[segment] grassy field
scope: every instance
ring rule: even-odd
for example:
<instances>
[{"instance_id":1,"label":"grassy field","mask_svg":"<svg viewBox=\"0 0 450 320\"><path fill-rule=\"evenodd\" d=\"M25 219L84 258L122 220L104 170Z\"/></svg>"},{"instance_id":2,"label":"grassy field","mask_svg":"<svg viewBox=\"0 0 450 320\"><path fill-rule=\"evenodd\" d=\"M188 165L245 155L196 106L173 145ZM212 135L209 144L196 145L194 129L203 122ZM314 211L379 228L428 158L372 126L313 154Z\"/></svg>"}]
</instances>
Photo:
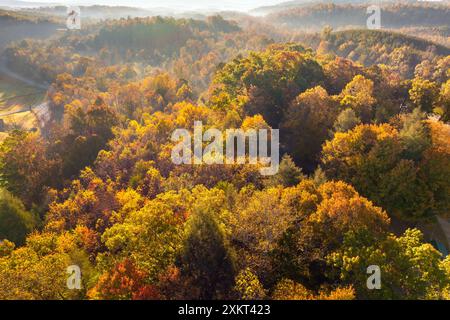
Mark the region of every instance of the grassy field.
<instances>
[{"instance_id":1,"label":"grassy field","mask_svg":"<svg viewBox=\"0 0 450 320\"><path fill-rule=\"evenodd\" d=\"M0 118L5 122L6 129L21 128L27 130L29 130L35 127L35 116L30 112L29 108L42 100L45 93L37 93L38 90L15 79L0 73ZM7 134L4 132L0 132L0 141Z\"/></svg>"}]
</instances>

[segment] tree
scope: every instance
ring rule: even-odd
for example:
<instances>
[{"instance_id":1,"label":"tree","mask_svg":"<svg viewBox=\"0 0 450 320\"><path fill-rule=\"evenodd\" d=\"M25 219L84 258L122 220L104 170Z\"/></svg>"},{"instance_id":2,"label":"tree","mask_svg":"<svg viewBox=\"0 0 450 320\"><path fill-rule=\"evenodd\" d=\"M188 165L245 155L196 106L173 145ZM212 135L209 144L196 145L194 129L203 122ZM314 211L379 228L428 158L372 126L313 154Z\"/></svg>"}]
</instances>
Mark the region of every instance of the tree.
<instances>
[{"instance_id":1,"label":"tree","mask_svg":"<svg viewBox=\"0 0 450 320\"><path fill-rule=\"evenodd\" d=\"M420 78L416 78L412 81L411 88L409 91L409 95L411 100L415 106L420 108L424 112L429 113L433 111L434 106L437 101L439 90L438 86L433 82L429 80L424 80Z\"/></svg>"},{"instance_id":2,"label":"tree","mask_svg":"<svg viewBox=\"0 0 450 320\"><path fill-rule=\"evenodd\" d=\"M178 90L176 94L177 98L181 101L186 100L188 101L193 99L193 95L191 87L186 83L184 83Z\"/></svg>"},{"instance_id":3,"label":"tree","mask_svg":"<svg viewBox=\"0 0 450 320\"><path fill-rule=\"evenodd\" d=\"M235 291L239 294L239 298L245 300L257 300L264 299L266 295L265 291L258 279L256 275L253 274L249 268L247 268L240 271L235 280L236 284L235 285Z\"/></svg>"},{"instance_id":4,"label":"tree","mask_svg":"<svg viewBox=\"0 0 450 320\"><path fill-rule=\"evenodd\" d=\"M109 227L112 211L118 207L114 192L110 185L96 176L92 169L88 167L80 174L80 180L73 180L69 194L62 192L49 206L46 218L46 229L57 232L74 229L78 226L84 226L90 229L102 232Z\"/></svg>"},{"instance_id":5,"label":"tree","mask_svg":"<svg viewBox=\"0 0 450 320\"><path fill-rule=\"evenodd\" d=\"M350 233L346 235L342 248L329 256L329 261L337 270L337 276L346 284L352 284L355 288L359 299L440 299L448 295L450 280L448 272L448 261L442 259L441 254L428 243L424 243L422 233L416 229L409 229L401 236L387 235L385 239L375 240L366 233ZM371 265L379 265L382 285L380 290L369 290L366 285L368 276L366 268Z\"/></svg>"},{"instance_id":6,"label":"tree","mask_svg":"<svg viewBox=\"0 0 450 320\"><path fill-rule=\"evenodd\" d=\"M327 61L323 66L325 74L326 80L326 86L327 92L331 95L339 94L345 87L357 74L361 74L363 72L363 68L361 66L349 59L345 59L340 57L335 57L335 59L331 61Z\"/></svg>"},{"instance_id":7,"label":"tree","mask_svg":"<svg viewBox=\"0 0 450 320\"><path fill-rule=\"evenodd\" d=\"M420 160L425 150L431 146L431 136L429 128L424 120L426 118L425 114L421 112L420 108L415 108L411 114L404 115L401 119L401 128L399 131L399 136L404 146L403 157L416 161Z\"/></svg>"},{"instance_id":8,"label":"tree","mask_svg":"<svg viewBox=\"0 0 450 320\"><path fill-rule=\"evenodd\" d=\"M65 232L59 235L52 233L32 234L27 238L26 245L12 251L8 254L0 258L0 299L55 300L81 299L85 296L88 285L92 276L92 267L85 252L77 246L77 238L72 232ZM70 290L67 285L68 277L69 279L68 267L75 265L81 269L81 290Z\"/></svg>"},{"instance_id":9,"label":"tree","mask_svg":"<svg viewBox=\"0 0 450 320\"><path fill-rule=\"evenodd\" d=\"M308 181L302 182L299 188L294 187L285 189L281 186L272 187L259 191L252 191L248 188L244 188L238 195L235 200L236 204L229 222L231 226L231 239L236 248L237 254L240 258L238 262L240 268L250 268L255 274L264 286L270 286L276 276L276 272L271 260L271 252L276 248L280 240L298 216L302 214L303 206L308 207L311 200L308 196L306 190L302 194L303 188L307 189Z\"/></svg>"},{"instance_id":10,"label":"tree","mask_svg":"<svg viewBox=\"0 0 450 320\"><path fill-rule=\"evenodd\" d=\"M9 256L13 251L15 247L15 245L14 243L10 241L5 239L0 241L0 258L7 256Z\"/></svg>"},{"instance_id":11,"label":"tree","mask_svg":"<svg viewBox=\"0 0 450 320\"><path fill-rule=\"evenodd\" d=\"M322 68L312 55L310 51L297 44L288 44L284 45L273 45L263 52L253 52L245 58L234 59L217 72L210 89L211 99L215 108L226 107L235 104L241 106L245 115L261 114L272 128L278 128L280 122L283 118L284 113L292 99L306 89L316 86L324 77ZM232 103L213 103L226 101Z\"/></svg>"},{"instance_id":12,"label":"tree","mask_svg":"<svg viewBox=\"0 0 450 320\"><path fill-rule=\"evenodd\" d=\"M373 117L373 108L376 102L373 93L374 84L372 80L368 79L361 75L356 75L351 82L348 83L343 90L340 95L341 99L340 104L345 108L351 108L361 120L365 123L369 122Z\"/></svg>"},{"instance_id":13,"label":"tree","mask_svg":"<svg viewBox=\"0 0 450 320\"><path fill-rule=\"evenodd\" d=\"M371 202L359 195L353 187L343 182L338 182L327 182L318 187L315 192L305 190L306 184L298 186L297 192L302 196L296 202L300 201L300 206L302 214L283 234L279 239L276 246L270 255L272 259L273 267L277 272L277 276L287 278L300 283L310 289L317 289L325 283L332 282L327 277L326 272L328 268L326 260L327 256L341 247L343 239L348 232L355 232L366 230L375 238L381 238L387 230L390 221L386 213L380 208L374 206Z\"/></svg>"},{"instance_id":14,"label":"tree","mask_svg":"<svg viewBox=\"0 0 450 320\"><path fill-rule=\"evenodd\" d=\"M431 120L427 122L431 135L432 142L430 147L424 152L420 166L421 167L420 174L421 178L425 181L429 187L429 191L433 192L433 210L436 214L447 215L450 208L450 197L448 196L450 193L450 147L448 142L450 139L450 126L439 121L433 121Z\"/></svg>"},{"instance_id":15,"label":"tree","mask_svg":"<svg viewBox=\"0 0 450 320\"><path fill-rule=\"evenodd\" d=\"M26 211L24 206L20 200L13 196L6 190L2 188L0 191L0 239L7 239L19 246L23 244L27 235L37 226L37 218L30 212Z\"/></svg>"},{"instance_id":16,"label":"tree","mask_svg":"<svg viewBox=\"0 0 450 320\"><path fill-rule=\"evenodd\" d=\"M235 271L235 262L223 230L213 212L209 211L197 211L190 218L186 227L186 236L180 258L180 264L182 275L189 279L193 287L199 289L199 298L202 299L224 298L234 283Z\"/></svg>"},{"instance_id":17,"label":"tree","mask_svg":"<svg viewBox=\"0 0 450 320\"><path fill-rule=\"evenodd\" d=\"M131 263L136 266L139 270L145 270L148 283L155 283L160 275L170 266L174 264L182 244L182 240L181 236L183 223L183 217L176 213L168 200L164 201L156 199L138 209L131 209L129 213L124 212L125 218L106 230L102 236L102 241L110 251L115 253L114 256L117 259L131 259ZM134 205L134 200L132 197L124 206Z\"/></svg>"},{"instance_id":18,"label":"tree","mask_svg":"<svg viewBox=\"0 0 450 320\"><path fill-rule=\"evenodd\" d=\"M275 300L313 300L313 293L306 288L302 285L291 280L287 279L282 279L276 286L272 298Z\"/></svg>"},{"instance_id":19,"label":"tree","mask_svg":"<svg viewBox=\"0 0 450 320\"><path fill-rule=\"evenodd\" d=\"M352 184L363 195L385 209L392 215L403 219L412 220L428 219L439 212L443 212L436 207L436 199L441 198L442 189L438 192L436 187L444 180L432 181L438 176L427 173L428 164L436 164L433 170L441 170L442 176L447 176L447 170L441 166L449 156L446 152L430 153L434 148L432 143L429 148L428 133L429 129L420 121L413 120L415 115L405 117L401 135L393 126L387 124L379 125L361 125L345 133L336 133L333 139L325 143L322 154L322 164L328 178L342 180ZM435 162L425 160L432 154L436 155Z\"/></svg>"},{"instance_id":20,"label":"tree","mask_svg":"<svg viewBox=\"0 0 450 320\"><path fill-rule=\"evenodd\" d=\"M61 138L62 143L58 143L54 151L60 154L63 160L63 166L62 168L64 177L71 177L79 172L80 170L89 165L95 160L100 150L104 148L109 139L113 138L112 127L118 123L117 115L101 99L95 104L88 107L86 111L79 107L68 108L67 115L67 121L69 124L69 132ZM78 156L83 153L82 159Z\"/></svg>"},{"instance_id":21,"label":"tree","mask_svg":"<svg viewBox=\"0 0 450 320\"><path fill-rule=\"evenodd\" d=\"M46 187L58 185L59 161L51 159L47 154L47 149L45 141L36 133L29 133L21 131L13 131L3 142L0 147L0 181L3 186L23 201L26 207L30 208L33 203L38 204L42 204Z\"/></svg>"},{"instance_id":22,"label":"tree","mask_svg":"<svg viewBox=\"0 0 450 320\"><path fill-rule=\"evenodd\" d=\"M355 294L354 290L351 286L347 287L339 287L329 292L322 290L317 294L313 291L309 290L301 284L300 284L288 279L283 279L278 282L272 295L273 300L355 300Z\"/></svg>"},{"instance_id":23,"label":"tree","mask_svg":"<svg viewBox=\"0 0 450 320\"><path fill-rule=\"evenodd\" d=\"M296 185L304 178L304 176L301 169L296 166L292 159L289 155L285 154L282 158L281 163L280 161L279 169L277 174L269 178L267 184L271 186L281 185L288 187Z\"/></svg>"},{"instance_id":24,"label":"tree","mask_svg":"<svg viewBox=\"0 0 450 320\"><path fill-rule=\"evenodd\" d=\"M335 132L345 132L352 129L361 123L361 121L356 115L353 109L345 109L338 115L335 122L334 121L333 130Z\"/></svg>"},{"instance_id":25,"label":"tree","mask_svg":"<svg viewBox=\"0 0 450 320\"><path fill-rule=\"evenodd\" d=\"M329 131L332 127L337 115L337 105L322 87L319 86L308 90L298 96L290 105L286 112L284 120L280 128L284 134L281 137L281 141L285 146L286 151L293 156L296 163L309 172L316 166L321 149L321 145L328 137Z\"/></svg>"},{"instance_id":26,"label":"tree","mask_svg":"<svg viewBox=\"0 0 450 320\"><path fill-rule=\"evenodd\" d=\"M159 294L157 288L148 284L148 276L145 271L139 269L134 265L130 259L125 259L115 265L113 269L101 275L94 288L91 289L88 293L88 297L92 299L121 300L150 300L159 299Z\"/></svg>"},{"instance_id":27,"label":"tree","mask_svg":"<svg viewBox=\"0 0 450 320\"><path fill-rule=\"evenodd\" d=\"M438 112L440 113L442 117L442 121L446 122L450 121L450 80L447 80L446 82L442 84L440 91L439 104Z\"/></svg>"}]
</instances>

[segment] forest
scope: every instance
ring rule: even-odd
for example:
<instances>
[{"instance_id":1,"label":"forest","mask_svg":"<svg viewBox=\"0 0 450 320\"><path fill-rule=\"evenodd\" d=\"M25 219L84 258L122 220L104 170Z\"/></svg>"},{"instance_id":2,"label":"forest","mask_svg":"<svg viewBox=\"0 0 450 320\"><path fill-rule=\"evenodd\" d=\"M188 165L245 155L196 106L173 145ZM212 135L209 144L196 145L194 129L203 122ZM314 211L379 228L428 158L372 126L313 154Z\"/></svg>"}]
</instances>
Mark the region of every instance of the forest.
<instances>
[{"instance_id":1,"label":"forest","mask_svg":"<svg viewBox=\"0 0 450 320\"><path fill-rule=\"evenodd\" d=\"M319 3L311 6L290 8L272 12L266 16L267 20L280 24L284 24L292 28L297 28L302 27L319 29L327 25L336 28L344 26L363 27L366 25L367 15L366 13L367 5L361 4L339 4L329 3L323 4ZM430 26L441 26L446 25L448 19L449 11L448 6L442 5L438 2L427 2L410 4L406 3L391 3L387 2L381 6L383 13L383 28L394 28L419 25L423 27Z\"/></svg>"},{"instance_id":2,"label":"forest","mask_svg":"<svg viewBox=\"0 0 450 320\"><path fill-rule=\"evenodd\" d=\"M61 26L61 16L51 16L51 10L0 11L0 64L10 73L46 88L38 110L30 108L36 119L31 128L6 123L0 143L0 300L176 300L180 299L305 300L362 300L373 299L450 300L450 122L450 49L447 35L437 37L428 28L448 28L449 5L424 5L391 5L385 18L397 22L381 30L366 30L353 10L365 18L365 6L317 4L292 10L273 12L263 17L212 15L205 17L115 17L102 20L91 19L81 30L54 31ZM206 129L280 130L280 165L276 175L264 176L255 164L174 164L170 155L176 143L170 137L177 128L193 132L196 120ZM375 291L367 286L368 266L379 266L383 285ZM75 289L68 286L68 268L76 265L81 271L81 286ZM3 33L11 35L6 22L27 31L12 43ZM297 14L316 27L317 31L299 32L302 26L295 24ZM29 34L29 24L40 24L49 34ZM403 29L422 27L429 36L421 37ZM415 16L407 22L394 17L406 11ZM334 16L336 23L326 20L326 15ZM0 76L0 107L3 100Z\"/></svg>"}]
</instances>

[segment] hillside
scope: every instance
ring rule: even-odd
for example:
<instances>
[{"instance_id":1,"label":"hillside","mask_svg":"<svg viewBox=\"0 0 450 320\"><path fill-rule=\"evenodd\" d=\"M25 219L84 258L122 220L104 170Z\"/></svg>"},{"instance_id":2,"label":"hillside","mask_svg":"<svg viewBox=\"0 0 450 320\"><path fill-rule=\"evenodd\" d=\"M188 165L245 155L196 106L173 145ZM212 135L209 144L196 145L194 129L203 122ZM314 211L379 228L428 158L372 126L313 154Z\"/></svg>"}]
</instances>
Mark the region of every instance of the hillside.
<instances>
[{"instance_id":1,"label":"hillside","mask_svg":"<svg viewBox=\"0 0 450 320\"><path fill-rule=\"evenodd\" d=\"M328 25L333 28L366 27L366 23L368 15L366 12L368 5L343 5L332 3L327 4L319 4L301 7L296 7L269 14L264 19L275 24L289 28L318 30ZM385 4L381 5L381 23L383 28L396 28L416 26L427 27L449 25L450 8L449 4L431 3L401 4Z\"/></svg>"},{"instance_id":2,"label":"hillside","mask_svg":"<svg viewBox=\"0 0 450 320\"><path fill-rule=\"evenodd\" d=\"M221 16L214 16L201 20L165 18L160 17L140 18L130 18L105 22L92 25L82 32L77 33L63 34L55 40L44 43L37 41L28 41L9 48L3 55L10 67L20 74L25 75L33 79L49 82L53 81L59 73L66 71L73 72L80 60L79 54L83 55L92 59L82 59L83 63L109 65L124 63L136 63L142 66L163 67L174 72L178 76L191 82L197 88L204 90L207 86L218 64L248 50L260 49L272 41L266 37L245 32L239 28L235 22L226 21ZM87 65L80 67L85 70Z\"/></svg>"},{"instance_id":3,"label":"hillside","mask_svg":"<svg viewBox=\"0 0 450 320\"><path fill-rule=\"evenodd\" d=\"M0 52L10 43L13 41L19 41L25 38L30 38L43 39L55 34L59 28L63 25L62 22L55 19L41 16L35 16L14 11L0 10Z\"/></svg>"},{"instance_id":4,"label":"hillside","mask_svg":"<svg viewBox=\"0 0 450 320\"><path fill-rule=\"evenodd\" d=\"M156 10L158 9L151 10L140 8L120 6L91 5L93 6L79 6L80 10L82 13L83 19L99 19L103 20L108 19L117 19L131 17L144 17L158 15L167 15L169 11L164 9ZM31 14L43 14L62 17L66 17L67 6L44 6L46 7L32 8L21 11Z\"/></svg>"},{"instance_id":5,"label":"hillside","mask_svg":"<svg viewBox=\"0 0 450 320\"><path fill-rule=\"evenodd\" d=\"M250 13L254 15L264 15L271 14L284 11L295 10L302 7L306 7L318 4L326 4L330 3L339 4L356 4L385 3L394 2L391 0L384 0L380 1L372 0L337 0L333 1L327 0L295 0L278 3L280 4L265 6L261 6L254 9L250 10ZM408 2L407 0L402 2Z\"/></svg>"},{"instance_id":6,"label":"hillside","mask_svg":"<svg viewBox=\"0 0 450 320\"><path fill-rule=\"evenodd\" d=\"M324 32L311 35L301 35L295 38L295 39L308 45L323 54L331 54L350 59L358 62L366 66L377 64L385 64L397 68L401 74L407 77L412 76L416 66L425 60L433 61L436 57L442 57L450 54L450 48L419 38L391 31L369 30L351 30L332 32Z\"/></svg>"}]
</instances>

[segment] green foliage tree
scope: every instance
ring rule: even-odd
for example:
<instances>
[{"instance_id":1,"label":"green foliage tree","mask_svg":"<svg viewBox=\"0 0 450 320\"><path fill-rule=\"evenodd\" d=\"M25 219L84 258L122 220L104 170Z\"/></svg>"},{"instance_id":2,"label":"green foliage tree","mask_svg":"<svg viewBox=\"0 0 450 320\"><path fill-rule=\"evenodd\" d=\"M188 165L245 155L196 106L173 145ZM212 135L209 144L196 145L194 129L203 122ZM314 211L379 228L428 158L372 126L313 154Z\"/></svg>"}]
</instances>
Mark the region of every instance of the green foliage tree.
<instances>
[{"instance_id":1,"label":"green foliage tree","mask_svg":"<svg viewBox=\"0 0 450 320\"><path fill-rule=\"evenodd\" d=\"M372 80L368 79L361 75L358 75L353 78L353 80L346 85L341 94L341 99L340 104L345 108L351 108L360 119L365 123L369 122L373 117L373 109L376 102L374 95L374 84Z\"/></svg>"},{"instance_id":2,"label":"green foliage tree","mask_svg":"<svg viewBox=\"0 0 450 320\"><path fill-rule=\"evenodd\" d=\"M57 300L80 299L85 297L92 273L92 266L84 250L77 246L79 240L75 234L70 232L65 232L59 235L51 233L34 234L28 237L25 246L19 248L0 258L0 299L43 300ZM67 268L74 265L79 266L82 272L81 277L81 290L70 290L67 285L69 275Z\"/></svg>"},{"instance_id":3,"label":"green foliage tree","mask_svg":"<svg viewBox=\"0 0 450 320\"><path fill-rule=\"evenodd\" d=\"M289 279L283 279L277 283L277 284L271 297L276 300L355 300L355 294L354 290L351 286L347 287L339 287L335 289L330 292L326 292L326 290L321 290L318 295L313 291L309 290L304 286Z\"/></svg>"},{"instance_id":4,"label":"green foliage tree","mask_svg":"<svg viewBox=\"0 0 450 320\"><path fill-rule=\"evenodd\" d=\"M399 131L399 137L403 144L405 149L403 152L404 158L411 159L416 161L420 160L424 151L431 146L431 138L428 126L423 120L427 117L422 113L419 108L415 108L412 113L404 116L401 120L401 128Z\"/></svg>"},{"instance_id":5,"label":"green foliage tree","mask_svg":"<svg viewBox=\"0 0 450 320\"><path fill-rule=\"evenodd\" d=\"M0 191L0 239L7 239L19 246L24 244L26 236L37 226L38 218L31 213L27 211L21 201L12 195L6 190L2 188Z\"/></svg>"},{"instance_id":6,"label":"green foliage tree","mask_svg":"<svg viewBox=\"0 0 450 320\"><path fill-rule=\"evenodd\" d=\"M115 253L115 258L131 259L130 263L134 265L141 270L145 270L146 276L148 282L157 280L159 275L165 271L169 266L175 263L176 256L181 247L181 235L183 219L177 215L169 205L159 200L155 200L140 208L142 209L131 208L130 212L126 215L123 221L115 224L104 232L102 236L102 240L110 251ZM130 192L126 195L122 195L128 199L124 203L125 206L134 205L135 198ZM125 201L124 197L121 201Z\"/></svg>"},{"instance_id":7,"label":"green foliage tree","mask_svg":"<svg viewBox=\"0 0 450 320\"><path fill-rule=\"evenodd\" d=\"M350 283L355 287L358 298L365 299L441 299L448 295L450 279L448 272L448 261L442 259L441 254L429 244L423 242L422 233L416 229L409 229L401 236L387 235L385 239L376 241L366 233L350 233L346 235L342 248L329 256L329 261L338 271L338 276L345 283ZM380 266L381 274L381 288L377 290L369 290L366 284L367 280L367 268L370 264Z\"/></svg>"},{"instance_id":8,"label":"green foliage tree","mask_svg":"<svg viewBox=\"0 0 450 320\"><path fill-rule=\"evenodd\" d=\"M258 300L266 298L266 293L264 289L258 279L256 275L253 274L249 268L240 271L235 280L236 284L235 285L235 291L239 294L239 298L245 300Z\"/></svg>"},{"instance_id":9,"label":"green foliage tree","mask_svg":"<svg viewBox=\"0 0 450 320\"><path fill-rule=\"evenodd\" d=\"M361 123L361 121L356 115L353 109L345 109L338 115L335 122L333 126L333 131L336 132L345 132L352 129Z\"/></svg>"},{"instance_id":10,"label":"green foliage tree","mask_svg":"<svg viewBox=\"0 0 450 320\"><path fill-rule=\"evenodd\" d=\"M411 88L409 91L409 95L411 100L415 106L421 108L422 111L429 113L433 111L434 106L437 101L439 90L437 84L429 80L425 80L420 78L416 78L412 81Z\"/></svg>"},{"instance_id":11,"label":"green foliage tree","mask_svg":"<svg viewBox=\"0 0 450 320\"><path fill-rule=\"evenodd\" d=\"M282 158L281 163L280 161L278 173L268 179L267 185L272 186L281 185L287 187L293 186L298 184L305 176L303 174L301 169L297 167L292 159L289 155L285 154Z\"/></svg>"},{"instance_id":12,"label":"green foliage tree","mask_svg":"<svg viewBox=\"0 0 450 320\"><path fill-rule=\"evenodd\" d=\"M227 242L226 235L223 229L215 216L214 212L208 211L196 211L190 218L186 227L186 236L180 257L181 269L183 275L188 278L193 287L198 289L200 299L224 298L234 283L235 273L235 259Z\"/></svg>"},{"instance_id":13,"label":"green foliage tree","mask_svg":"<svg viewBox=\"0 0 450 320\"><path fill-rule=\"evenodd\" d=\"M445 148L437 148L432 144L439 144L434 137L431 144L428 126L434 126L418 120L420 115L416 112L404 119L401 134L393 127L389 125L361 125L345 133L336 133L332 141L327 141L323 149L322 161L327 177L331 179L340 179L352 184L362 194L384 208L392 215L405 219L416 220L427 219L438 213L444 213L438 204L444 187L441 180L436 179L436 175L429 173L431 163L434 170L441 170L440 175L447 176L447 172L444 163L448 158L448 154ZM432 136L438 136L436 131Z\"/></svg>"},{"instance_id":14,"label":"green foliage tree","mask_svg":"<svg viewBox=\"0 0 450 320\"><path fill-rule=\"evenodd\" d=\"M212 95L211 100L213 105L220 107L215 101L223 101L225 98L231 102L242 106L246 115L261 114L270 126L276 128L279 124L288 105L295 96L307 89L319 84L323 80L324 76L322 68L312 55L311 51L307 50L299 45L289 44L287 45L273 45L263 52L253 52L247 57L233 60L218 71L213 81L213 85L210 89Z\"/></svg>"}]
</instances>

